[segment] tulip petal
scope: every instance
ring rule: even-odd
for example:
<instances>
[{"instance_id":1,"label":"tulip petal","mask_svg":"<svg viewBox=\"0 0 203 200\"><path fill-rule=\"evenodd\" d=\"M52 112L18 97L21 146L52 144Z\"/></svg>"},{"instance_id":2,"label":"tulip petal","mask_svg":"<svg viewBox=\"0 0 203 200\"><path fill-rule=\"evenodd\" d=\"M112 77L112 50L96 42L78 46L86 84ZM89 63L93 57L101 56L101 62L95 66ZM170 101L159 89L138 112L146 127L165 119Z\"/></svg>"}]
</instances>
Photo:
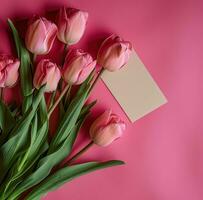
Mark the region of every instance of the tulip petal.
<instances>
[{"instance_id":1,"label":"tulip petal","mask_svg":"<svg viewBox=\"0 0 203 200\"><path fill-rule=\"evenodd\" d=\"M57 36L60 41L69 45L75 44L76 43L80 40L84 33L86 27L86 23L88 18L88 13L75 9L71 8L67 9L63 8L59 10L58 25L58 32Z\"/></svg>"},{"instance_id":2,"label":"tulip petal","mask_svg":"<svg viewBox=\"0 0 203 200\"><path fill-rule=\"evenodd\" d=\"M91 62L90 64L83 68L83 70L81 70L78 76L77 83L78 84L80 84L85 81L91 72L92 72L96 65L96 61Z\"/></svg>"},{"instance_id":3,"label":"tulip petal","mask_svg":"<svg viewBox=\"0 0 203 200\"><path fill-rule=\"evenodd\" d=\"M32 23L28 28L28 30L26 36L26 45L27 47L31 52L36 54L40 54L46 50L46 47L44 43L43 43L46 37L46 27L42 19L41 18Z\"/></svg>"},{"instance_id":4,"label":"tulip petal","mask_svg":"<svg viewBox=\"0 0 203 200\"><path fill-rule=\"evenodd\" d=\"M88 76L96 65L96 63L89 54L79 49L75 50L73 50L69 51L65 59L65 62L63 68L63 72L62 70L64 80L68 83L77 85L82 83Z\"/></svg>"},{"instance_id":5,"label":"tulip petal","mask_svg":"<svg viewBox=\"0 0 203 200\"><path fill-rule=\"evenodd\" d=\"M52 46L57 33L57 29L56 25L44 18L38 18L37 20L33 20L33 22L28 26L28 30L27 30L25 39L26 47L34 54L39 54L39 55L43 54L47 54L50 50Z\"/></svg>"},{"instance_id":6,"label":"tulip petal","mask_svg":"<svg viewBox=\"0 0 203 200\"><path fill-rule=\"evenodd\" d=\"M48 28L45 40L44 41L44 45L45 43L47 48L46 52L49 52L51 49L53 45L54 41L56 37L57 31L57 26L55 24L51 24L51 27Z\"/></svg>"},{"instance_id":7,"label":"tulip petal","mask_svg":"<svg viewBox=\"0 0 203 200\"><path fill-rule=\"evenodd\" d=\"M6 87L10 87L14 85L15 84L17 80L19 75L18 71L20 64L20 63L21 62L17 61L13 63L8 65L6 69L7 76L5 81L5 85Z\"/></svg>"},{"instance_id":8,"label":"tulip petal","mask_svg":"<svg viewBox=\"0 0 203 200\"><path fill-rule=\"evenodd\" d=\"M0 72L0 87L5 87L6 73L4 72Z\"/></svg>"},{"instance_id":9,"label":"tulip petal","mask_svg":"<svg viewBox=\"0 0 203 200\"><path fill-rule=\"evenodd\" d=\"M97 134L97 131L102 127L106 126L108 123L112 112L111 110L107 110L97 118L93 123L90 128L90 132L89 130L91 138L94 138L95 134Z\"/></svg>"},{"instance_id":10,"label":"tulip petal","mask_svg":"<svg viewBox=\"0 0 203 200\"><path fill-rule=\"evenodd\" d=\"M45 92L51 92L57 89L57 86L59 81L61 77L61 74L59 68L55 65L57 64L52 63L49 59L42 59L38 64L35 73L33 83L34 87L38 89L39 88L46 83Z\"/></svg>"},{"instance_id":11,"label":"tulip petal","mask_svg":"<svg viewBox=\"0 0 203 200\"><path fill-rule=\"evenodd\" d=\"M64 69L64 78L68 83L73 84L73 83L75 84L77 82L79 74L82 69L83 66L82 65L84 58L82 57L78 57L74 59L72 63L70 63L68 67Z\"/></svg>"},{"instance_id":12,"label":"tulip petal","mask_svg":"<svg viewBox=\"0 0 203 200\"><path fill-rule=\"evenodd\" d=\"M46 89L45 87L46 92L51 92L57 89L58 83L61 77L60 70L59 71L58 67L52 67L50 71L48 72L49 76L47 78L47 82Z\"/></svg>"},{"instance_id":13,"label":"tulip petal","mask_svg":"<svg viewBox=\"0 0 203 200\"><path fill-rule=\"evenodd\" d=\"M77 43L81 38L83 36L86 26L87 19L88 17L88 13L80 11L79 11L73 15L70 19L70 25L69 30L70 31L66 32L66 37L67 35L66 41L68 41L70 45Z\"/></svg>"},{"instance_id":14,"label":"tulip petal","mask_svg":"<svg viewBox=\"0 0 203 200\"><path fill-rule=\"evenodd\" d=\"M108 146L110 144L115 140L122 136L123 132L124 128L125 130L125 126L124 124L116 123L115 124L111 124L107 126L102 129L102 127L99 131L98 129L96 136L94 137L94 141L97 145L101 146L105 147L103 146Z\"/></svg>"},{"instance_id":15,"label":"tulip petal","mask_svg":"<svg viewBox=\"0 0 203 200\"><path fill-rule=\"evenodd\" d=\"M114 71L124 66L128 60L132 49L130 42L124 41L119 37L115 35L112 35L106 39L102 44L98 53L97 60L99 65L110 71Z\"/></svg>"},{"instance_id":16,"label":"tulip petal","mask_svg":"<svg viewBox=\"0 0 203 200\"><path fill-rule=\"evenodd\" d=\"M18 59L15 59L11 56L3 54L1 54L0 57L0 87L9 87L13 86L16 82L18 78L19 73L18 72L18 68L19 70L20 63Z\"/></svg>"}]
</instances>

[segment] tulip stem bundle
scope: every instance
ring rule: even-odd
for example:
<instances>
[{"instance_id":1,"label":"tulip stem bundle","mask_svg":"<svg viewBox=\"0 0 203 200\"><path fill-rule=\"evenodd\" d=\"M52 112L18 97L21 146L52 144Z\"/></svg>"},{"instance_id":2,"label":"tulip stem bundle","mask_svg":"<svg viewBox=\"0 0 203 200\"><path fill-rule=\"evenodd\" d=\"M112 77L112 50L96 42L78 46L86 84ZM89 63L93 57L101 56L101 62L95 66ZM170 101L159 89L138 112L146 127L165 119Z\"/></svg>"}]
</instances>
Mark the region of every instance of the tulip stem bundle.
<instances>
[{"instance_id":1,"label":"tulip stem bundle","mask_svg":"<svg viewBox=\"0 0 203 200\"><path fill-rule=\"evenodd\" d=\"M18 200L23 199L27 200L40 199L43 195L80 176L101 169L124 164L124 162L119 160L111 160L104 162L84 162L77 164L71 164L77 159L85 153L94 144L104 147L112 143L116 139L121 137L125 129L125 123L115 114L113 114L111 110L107 110L97 118L91 125L89 130L90 142L76 154L67 161L66 165L61 166L61 164L71 153L76 142L82 125L91 113L97 101L89 102L87 100L91 91L105 70L113 72L119 69L127 62L131 49L130 43L113 34L103 42L98 53L96 60L88 53L80 49L70 49L67 53L67 47L77 43L81 38L85 30L88 17L88 13L73 8L69 11L65 8L61 8L59 14L59 21L57 25L43 17L36 17L31 20L25 35L24 42L18 32L11 20L7 20L12 33L18 59L4 54L0 55L0 158L1 162L0 169L0 200ZM9 88L15 85L19 79L20 85L22 104L8 103L3 100L3 91L5 87ZM63 59L62 68L59 68L61 58L59 63L54 63L51 58L49 59L40 56L49 53L56 38L64 45ZM52 137L48 134L52 128L49 121L50 117L58 105L59 107L59 118L55 133ZM102 68L96 75L94 74L97 63ZM46 93L52 93L49 104L46 100ZM39 59L36 60L37 55L40 55ZM73 87L74 93L70 94ZM62 83L65 83L65 87L62 87Z\"/></svg>"},{"instance_id":2,"label":"tulip stem bundle","mask_svg":"<svg viewBox=\"0 0 203 200\"><path fill-rule=\"evenodd\" d=\"M65 99L63 100L65 100L64 105L65 103L66 107L69 105L71 96L71 91L72 87L70 84L70 87L69 87L67 92L66 93Z\"/></svg>"}]
</instances>

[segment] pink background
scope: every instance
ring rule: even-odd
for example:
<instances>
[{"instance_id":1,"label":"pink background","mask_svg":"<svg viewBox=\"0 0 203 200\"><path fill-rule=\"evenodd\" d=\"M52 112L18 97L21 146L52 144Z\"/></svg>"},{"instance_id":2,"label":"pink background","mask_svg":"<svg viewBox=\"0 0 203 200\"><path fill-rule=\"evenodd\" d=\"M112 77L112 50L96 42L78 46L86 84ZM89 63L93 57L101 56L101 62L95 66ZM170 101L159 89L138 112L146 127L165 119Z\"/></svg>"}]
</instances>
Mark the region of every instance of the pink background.
<instances>
[{"instance_id":1,"label":"pink background","mask_svg":"<svg viewBox=\"0 0 203 200\"><path fill-rule=\"evenodd\" d=\"M93 92L92 99L98 98L98 104L94 111L95 116L106 108L111 108L125 120L128 126L125 136L107 148L94 147L82 160L90 160L96 158L97 160L120 159L126 161L127 165L100 171L84 176L65 185L56 191L48 194L44 199L49 200L59 199L64 200L104 200L136 200L203 200L203 127L202 123L203 83L203 1L193 0L189 1L183 0L76 0L1 0L0 13L0 36L1 40L0 51L8 54L11 50L10 43L5 23L6 17L17 18L22 18L30 16L35 13L42 14L46 11L65 5L79 8L89 12L89 20L85 36L78 46L93 52L98 49L101 40L110 33L114 32L131 41L142 60L167 97L169 103L133 124L129 123L125 115L102 82L100 81ZM84 130L82 133L84 140L80 140L80 145L85 145L87 134Z\"/></svg>"}]
</instances>

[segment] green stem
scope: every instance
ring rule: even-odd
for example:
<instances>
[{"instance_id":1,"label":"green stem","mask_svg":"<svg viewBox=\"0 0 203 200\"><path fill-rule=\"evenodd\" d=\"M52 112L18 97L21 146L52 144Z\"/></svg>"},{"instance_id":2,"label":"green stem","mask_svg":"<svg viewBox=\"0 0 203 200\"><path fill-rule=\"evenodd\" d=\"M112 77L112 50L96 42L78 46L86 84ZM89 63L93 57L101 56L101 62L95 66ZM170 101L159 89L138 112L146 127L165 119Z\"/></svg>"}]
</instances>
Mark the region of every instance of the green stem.
<instances>
[{"instance_id":1,"label":"green stem","mask_svg":"<svg viewBox=\"0 0 203 200\"><path fill-rule=\"evenodd\" d=\"M63 97L69 88L70 86L68 83L63 90L58 98L54 104L50 109L48 112L48 119L52 113Z\"/></svg>"},{"instance_id":2,"label":"green stem","mask_svg":"<svg viewBox=\"0 0 203 200\"><path fill-rule=\"evenodd\" d=\"M94 142L92 141L89 143L82 149L71 158L63 165L69 165L74 161L77 159L86 152L93 146Z\"/></svg>"},{"instance_id":3,"label":"green stem","mask_svg":"<svg viewBox=\"0 0 203 200\"><path fill-rule=\"evenodd\" d=\"M72 86L70 86L66 94L64 101L64 105L67 109L68 104L69 106L70 100L71 90Z\"/></svg>"}]
</instances>

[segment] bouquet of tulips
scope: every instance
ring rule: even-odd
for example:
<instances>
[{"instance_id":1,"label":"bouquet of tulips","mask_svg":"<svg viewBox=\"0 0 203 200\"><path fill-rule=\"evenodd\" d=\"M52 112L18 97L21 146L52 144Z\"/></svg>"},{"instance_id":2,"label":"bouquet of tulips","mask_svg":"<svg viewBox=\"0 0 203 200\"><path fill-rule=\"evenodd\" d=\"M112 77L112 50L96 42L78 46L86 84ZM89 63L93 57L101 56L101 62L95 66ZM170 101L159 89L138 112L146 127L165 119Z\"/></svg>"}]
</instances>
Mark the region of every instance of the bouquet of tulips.
<instances>
[{"instance_id":1,"label":"bouquet of tulips","mask_svg":"<svg viewBox=\"0 0 203 200\"><path fill-rule=\"evenodd\" d=\"M125 128L125 125L116 114L112 114L111 109L106 111L94 121L89 130L90 136L90 142L76 154L70 158L69 157L81 127L96 102L87 103L88 96L104 70L113 71L117 70L123 66L128 60L131 50L131 44L115 35L112 35L103 42L101 46L96 60L93 59L91 55L79 49L70 48L70 46L75 44L80 40L84 33L88 17L88 13L76 9L68 8L63 8L59 11L57 25L43 17L35 17L29 22L25 36L25 40L22 39L13 22L8 19L8 24L11 30L16 49L17 58L4 54L0 55L0 87L1 91L0 110L0 200L34 199L38 199L50 191L75 178L87 173L104 168L123 164L123 161L116 160L112 160L105 162L89 162L81 163L75 162L78 157L94 144L101 146L106 146L121 136ZM62 59L63 63L53 63L51 59L43 59L42 55L48 54L51 49L56 38L64 44L64 55ZM4 100L4 90L15 85L19 79L22 99L20 104L8 103ZM53 112L57 107L59 119L55 133L51 138L50 131L49 120ZM40 55L40 59L35 58ZM48 92L50 98L47 99ZM63 162L66 157L67 162ZM96 71L96 64L98 67Z\"/></svg>"}]
</instances>

